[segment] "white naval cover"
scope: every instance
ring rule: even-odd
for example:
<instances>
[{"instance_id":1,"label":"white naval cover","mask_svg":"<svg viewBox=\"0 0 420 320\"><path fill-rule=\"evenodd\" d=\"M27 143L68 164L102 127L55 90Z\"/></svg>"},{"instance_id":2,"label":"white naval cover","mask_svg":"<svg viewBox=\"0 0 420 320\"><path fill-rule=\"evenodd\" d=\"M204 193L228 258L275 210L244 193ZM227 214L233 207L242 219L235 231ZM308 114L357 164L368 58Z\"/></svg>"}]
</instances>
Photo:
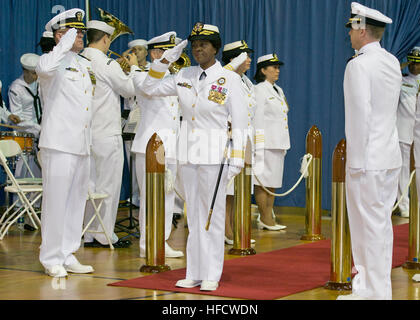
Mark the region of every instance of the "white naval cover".
<instances>
[{"instance_id":1,"label":"white naval cover","mask_svg":"<svg viewBox=\"0 0 420 320\"><path fill-rule=\"evenodd\" d=\"M95 48L85 48L82 54L91 60L93 70L96 77L96 87L92 107L92 136L93 140L121 134L121 104L120 97L129 98L135 94L134 86L130 75L127 76L122 70L118 62L108 57L101 51ZM138 67L132 66L130 74L138 70Z\"/></svg>"},{"instance_id":2,"label":"white naval cover","mask_svg":"<svg viewBox=\"0 0 420 320\"><path fill-rule=\"evenodd\" d=\"M227 122L229 114L232 120L233 144L233 149L230 159L231 164L238 167L244 167L244 154L248 120L247 113L242 111L246 109L246 101L243 97L244 93L239 75L222 67L218 61L212 66L205 70L207 77L199 82L199 78L203 71L199 66L184 68L175 76L162 79L150 75L165 73L169 66L156 61L152 65L147 77L143 82L134 80L136 85L146 94L157 96L178 96L183 117L178 142L178 159L181 163L204 164L220 164L223 158L227 139L228 126Z\"/></svg>"},{"instance_id":3,"label":"white naval cover","mask_svg":"<svg viewBox=\"0 0 420 320\"><path fill-rule=\"evenodd\" d=\"M261 140L263 138L263 149L273 149L290 150L290 139L288 125L288 115L289 107L285 96L282 89L274 83L279 93L277 93L270 82L265 81L255 85L255 93L257 104L256 112L254 118L254 126L256 133L257 149L260 149L258 145L262 145Z\"/></svg>"},{"instance_id":4,"label":"white naval cover","mask_svg":"<svg viewBox=\"0 0 420 320\"><path fill-rule=\"evenodd\" d=\"M165 159L169 159L173 160L177 159L176 154L177 140L179 132L180 122L180 117L178 97L174 96L160 97L147 96L143 94L137 94L136 99L137 105L139 106L141 115L136 134L133 143L131 152L145 154L148 142L155 132L156 132L163 142L165 150ZM136 79L137 83L141 83L146 77L148 73L146 72L136 72ZM166 77L174 77L168 74L167 72Z\"/></svg>"},{"instance_id":5,"label":"white naval cover","mask_svg":"<svg viewBox=\"0 0 420 320\"><path fill-rule=\"evenodd\" d=\"M44 103L42 125L39 143L39 148L46 148L79 155L86 155L90 154L91 137L92 99L94 92L94 86L90 75L94 73L90 61L71 51L77 34L76 29L70 29L50 53L42 55L36 70L38 75Z\"/></svg>"},{"instance_id":6,"label":"white naval cover","mask_svg":"<svg viewBox=\"0 0 420 320\"><path fill-rule=\"evenodd\" d=\"M380 46L379 42L373 42L363 47L359 52L359 56L351 60L347 65L344 78L345 116L345 130L347 142L347 168L373 170L382 170L399 168L402 163L397 128L397 110L402 80L402 76L399 62L395 57Z\"/></svg>"},{"instance_id":7,"label":"white naval cover","mask_svg":"<svg viewBox=\"0 0 420 320\"><path fill-rule=\"evenodd\" d=\"M411 73L403 77L400 95L398 108L397 115L397 127L398 129L399 141L408 144L412 144L414 137L414 131L415 117L417 98L420 88L420 75L416 76Z\"/></svg>"}]
</instances>

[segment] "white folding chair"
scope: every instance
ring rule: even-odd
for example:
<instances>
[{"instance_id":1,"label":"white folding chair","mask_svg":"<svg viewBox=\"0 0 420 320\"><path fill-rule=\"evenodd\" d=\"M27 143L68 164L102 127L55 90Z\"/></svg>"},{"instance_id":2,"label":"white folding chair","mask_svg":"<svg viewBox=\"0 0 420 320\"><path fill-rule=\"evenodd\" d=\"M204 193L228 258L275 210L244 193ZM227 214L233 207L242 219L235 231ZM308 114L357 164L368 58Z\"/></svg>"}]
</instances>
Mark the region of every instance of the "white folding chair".
<instances>
[{"instance_id":1,"label":"white folding chair","mask_svg":"<svg viewBox=\"0 0 420 320\"><path fill-rule=\"evenodd\" d=\"M103 200L107 198L109 194L104 194L94 193L88 192L88 196L87 201L89 201L92 203L94 210L94 214L93 216L87 224L84 229L82 233L82 238L85 233L85 232L96 233L104 233L107 240L109 244L111 250L114 250L111 239L106 230L102 219L100 215L100 210L103 203ZM89 230L88 229L93 222L96 218L99 220L101 226L103 231ZM98 200L98 204L96 204L96 200Z\"/></svg>"},{"instance_id":2,"label":"white folding chair","mask_svg":"<svg viewBox=\"0 0 420 320\"><path fill-rule=\"evenodd\" d=\"M41 227L41 222L32 206L42 197L43 190L42 185L36 184L20 184L11 171L8 165L6 158L16 156L22 152L18 143L13 140L0 140L0 162L4 169L11 184L6 186L4 190L10 193L17 194L18 197L16 201L5 211L0 219L0 240L2 240L9 229L19 218L25 214L27 214L36 230L38 228L37 223ZM20 202L22 206L17 206L18 202ZM34 219L36 220L37 224L35 222Z\"/></svg>"}]
</instances>

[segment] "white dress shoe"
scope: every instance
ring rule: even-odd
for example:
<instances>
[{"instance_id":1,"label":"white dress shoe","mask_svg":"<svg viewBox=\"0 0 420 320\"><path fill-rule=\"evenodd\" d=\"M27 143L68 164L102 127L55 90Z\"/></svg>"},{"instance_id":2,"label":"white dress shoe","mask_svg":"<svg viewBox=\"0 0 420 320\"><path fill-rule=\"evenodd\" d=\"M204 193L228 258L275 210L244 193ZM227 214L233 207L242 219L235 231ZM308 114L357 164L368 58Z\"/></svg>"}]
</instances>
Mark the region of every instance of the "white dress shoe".
<instances>
[{"instance_id":1,"label":"white dress shoe","mask_svg":"<svg viewBox=\"0 0 420 320\"><path fill-rule=\"evenodd\" d=\"M198 280L194 280L185 279L177 281L176 286L177 287L187 288L191 288L199 286L202 282L203 281Z\"/></svg>"},{"instance_id":2,"label":"white dress shoe","mask_svg":"<svg viewBox=\"0 0 420 320\"><path fill-rule=\"evenodd\" d=\"M67 272L74 273L83 274L95 272L92 266L88 265L83 265L78 262L77 262L70 265L64 267Z\"/></svg>"},{"instance_id":3,"label":"white dress shoe","mask_svg":"<svg viewBox=\"0 0 420 320\"><path fill-rule=\"evenodd\" d=\"M62 265L56 265L49 268L45 268L45 273L50 276L56 278L67 277L68 275L65 269Z\"/></svg>"},{"instance_id":4,"label":"white dress shoe","mask_svg":"<svg viewBox=\"0 0 420 320\"><path fill-rule=\"evenodd\" d=\"M234 241L230 239L225 236L225 244L229 245L233 245Z\"/></svg>"},{"instance_id":5,"label":"white dress shoe","mask_svg":"<svg viewBox=\"0 0 420 320\"><path fill-rule=\"evenodd\" d=\"M165 245L165 257L168 258L177 258L185 256L183 255L185 254L181 251L179 251L172 249L166 242Z\"/></svg>"},{"instance_id":6,"label":"white dress shoe","mask_svg":"<svg viewBox=\"0 0 420 320\"><path fill-rule=\"evenodd\" d=\"M359 296L353 293L352 294L346 295L339 295L336 300L366 300L368 299Z\"/></svg>"},{"instance_id":7,"label":"white dress shoe","mask_svg":"<svg viewBox=\"0 0 420 320\"><path fill-rule=\"evenodd\" d=\"M218 287L218 281L214 281L204 280L201 283L200 291L215 291Z\"/></svg>"},{"instance_id":8,"label":"white dress shoe","mask_svg":"<svg viewBox=\"0 0 420 320\"><path fill-rule=\"evenodd\" d=\"M283 230L287 228L287 226L281 225L276 223L276 226L278 226L282 229L279 230Z\"/></svg>"},{"instance_id":9,"label":"white dress shoe","mask_svg":"<svg viewBox=\"0 0 420 320\"><path fill-rule=\"evenodd\" d=\"M279 231L285 229L285 226L277 225L277 224L273 226L269 226L265 224L261 221L259 221L261 220L257 221L257 225L258 229L262 229L260 230L266 229L270 231Z\"/></svg>"},{"instance_id":10,"label":"white dress shoe","mask_svg":"<svg viewBox=\"0 0 420 320\"><path fill-rule=\"evenodd\" d=\"M257 242L253 239L252 238L250 242L252 243L250 244L255 244Z\"/></svg>"},{"instance_id":11,"label":"white dress shoe","mask_svg":"<svg viewBox=\"0 0 420 320\"><path fill-rule=\"evenodd\" d=\"M417 274L413 276L412 279L414 282L420 282L420 274Z\"/></svg>"}]
</instances>

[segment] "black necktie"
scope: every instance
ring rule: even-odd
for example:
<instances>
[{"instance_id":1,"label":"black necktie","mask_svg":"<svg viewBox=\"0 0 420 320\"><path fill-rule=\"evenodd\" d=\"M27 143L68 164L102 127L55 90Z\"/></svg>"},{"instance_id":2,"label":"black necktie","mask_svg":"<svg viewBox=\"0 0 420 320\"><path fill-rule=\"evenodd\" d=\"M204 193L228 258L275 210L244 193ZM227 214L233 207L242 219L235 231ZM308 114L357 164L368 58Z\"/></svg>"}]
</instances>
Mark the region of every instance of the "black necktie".
<instances>
[{"instance_id":1,"label":"black necktie","mask_svg":"<svg viewBox=\"0 0 420 320\"><path fill-rule=\"evenodd\" d=\"M41 101L39 97L38 86L37 87L37 92L35 96L30 89L26 87L25 88L32 97L33 97L34 101L34 107L38 124L41 124L42 114L42 112Z\"/></svg>"},{"instance_id":2,"label":"black necktie","mask_svg":"<svg viewBox=\"0 0 420 320\"><path fill-rule=\"evenodd\" d=\"M199 79L200 81L205 79L207 75L206 74L203 70L202 74L201 74Z\"/></svg>"}]
</instances>

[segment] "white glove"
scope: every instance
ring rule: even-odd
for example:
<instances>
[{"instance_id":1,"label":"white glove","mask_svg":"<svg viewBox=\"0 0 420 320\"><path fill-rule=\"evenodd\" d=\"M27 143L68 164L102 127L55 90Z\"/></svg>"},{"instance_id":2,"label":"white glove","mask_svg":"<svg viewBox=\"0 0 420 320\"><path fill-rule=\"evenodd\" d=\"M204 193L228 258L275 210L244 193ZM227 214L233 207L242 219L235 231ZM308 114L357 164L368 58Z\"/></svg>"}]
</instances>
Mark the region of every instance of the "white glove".
<instances>
[{"instance_id":1,"label":"white glove","mask_svg":"<svg viewBox=\"0 0 420 320\"><path fill-rule=\"evenodd\" d=\"M61 38L59 42L59 44L65 48L64 51L68 51L72 48L77 36L77 29L73 28L72 28L66 32Z\"/></svg>"},{"instance_id":2,"label":"white glove","mask_svg":"<svg viewBox=\"0 0 420 320\"><path fill-rule=\"evenodd\" d=\"M248 54L246 52L242 52L239 56L235 57L229 64L233 70L234 71L236 71L237 68L245 62L248 57ZM228 69L230 69L229 67Z\"/></svg>"},{"instance_id":3,"label":"white glove","mask_svg":"<svg viewBox=\"0 0 420 320\"><path fill-rule=\"evenodd\" d=\"M229 164L227 177L228 181L231 181L231 179L238 175L242 170L242 168L237 166L230 165Z\"/></svg>"},{"instance_id":4,"label":"white glove","mask_svg":"<svg viewBox=\"0 0 420 320\"><path fill-rule=\"evenodd\" d=\"M170 63L172 63L178 60L183 52L183 49L187 46L188 42L188 40L181 41L178 45L171 49L165 51L162 56L160 60L161 62L164 58L165 59Z\"/></svg>"}]
</instances>

